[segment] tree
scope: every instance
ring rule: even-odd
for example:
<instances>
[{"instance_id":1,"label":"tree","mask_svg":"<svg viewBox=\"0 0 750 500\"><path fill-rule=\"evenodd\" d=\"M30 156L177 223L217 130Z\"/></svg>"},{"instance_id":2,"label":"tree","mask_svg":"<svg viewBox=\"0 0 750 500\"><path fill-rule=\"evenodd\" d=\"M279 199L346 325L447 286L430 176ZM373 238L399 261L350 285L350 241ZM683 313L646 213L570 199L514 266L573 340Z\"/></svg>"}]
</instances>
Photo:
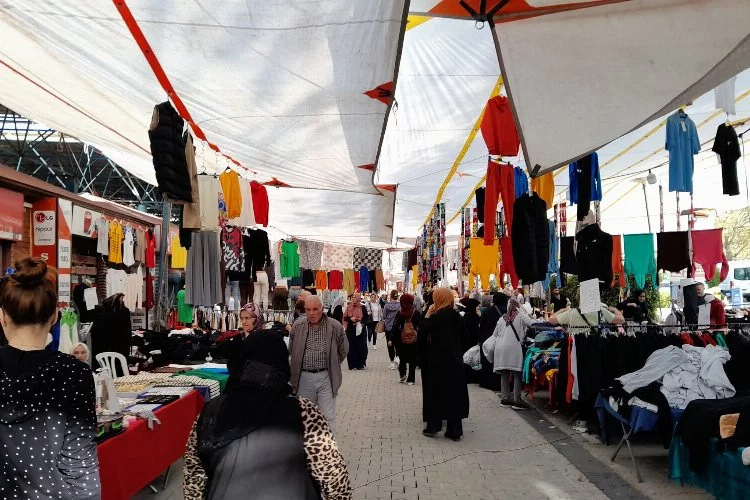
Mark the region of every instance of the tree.
<instances>
[{"instance_id":1,"label":"tree","mask_svg":"<svg viewBox=\"0 0 750 500\"><path fill-rule=\"evenodd\" d=\"M728 260L735 260L750 259L750 206L744 208L732 211L717 219L716 226L723 228L724 247Z\"/></svg>"}]
</instances>

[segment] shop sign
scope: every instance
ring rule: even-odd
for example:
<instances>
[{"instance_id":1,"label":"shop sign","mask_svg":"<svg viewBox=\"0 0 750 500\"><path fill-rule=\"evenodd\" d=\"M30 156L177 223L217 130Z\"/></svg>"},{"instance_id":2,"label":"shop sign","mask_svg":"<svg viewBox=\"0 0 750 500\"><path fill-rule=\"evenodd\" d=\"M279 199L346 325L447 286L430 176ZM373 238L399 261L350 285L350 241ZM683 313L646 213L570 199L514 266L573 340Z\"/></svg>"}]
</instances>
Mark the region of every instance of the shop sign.
<instances>
[{"instance_id":1,"label":"shop sign","mask_svg":"<svg viewBox=\"0 0 750 500\"><path fill-rule=\"evenodd\" d=\"M71 229L73 217L73 205L70 200L58 199L58 208L57 233L58 236L57 249L58 258L57 263L59 279L58 280L58 295L60 303L69 304L71 301L71 276L72 254L72 234Z\"/></svg>"},{"instance_id":2,"label":"shop sign","mask_svg":"<svg viewBox=\"0 0 750 500\"><path fill-rule=\"evenodd\" d=\"M46 262L49 267L57 268L57 233L56 229L57 209L57 198L43 198L37 200L32 203L31 213L32 219L32 243L31 248L32 256L39 257Z\"/></svg>"},{"instance_id":3,"label":"shop sign","mask_svg":"<svg viewBox=\"0 0 750 500\"><path fill-rule=\"evenodd\" d=\"M33 222L33 245L38 246L43 246L54 245L55 241L55 226L56 214L54 210L36 210L32 212Z\"/></svg>"},{"instance_id":4,"label":"shop sign","mask_svg":"<svg viewBox=\"0 0 750 500\"><path fill-rule=\"evenodd\" d=\"M23 240L24 204L24 198L22 194L2 188L0 188L0 239L19 241Z\"/></svg>"},{"instance_id":5,"label":"shop sign","mask_svg":"<svg viewBox=\"0 0 750 500\"><path fill-rule=\"evenodd\" d=\"M97 237L96 228L96 224L101 217L101 213L81 206L77 205L73 206L71 230L74 235L92 238Z\"/></svg>"}]
</instances>

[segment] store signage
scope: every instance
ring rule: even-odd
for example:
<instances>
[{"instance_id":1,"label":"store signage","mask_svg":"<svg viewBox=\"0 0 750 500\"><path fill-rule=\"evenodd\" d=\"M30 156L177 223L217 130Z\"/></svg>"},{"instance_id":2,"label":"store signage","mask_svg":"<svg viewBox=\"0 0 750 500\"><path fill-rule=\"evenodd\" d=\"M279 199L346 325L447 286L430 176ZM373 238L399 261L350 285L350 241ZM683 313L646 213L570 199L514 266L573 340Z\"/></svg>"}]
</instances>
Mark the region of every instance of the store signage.
<instances>
[{"instance_id":1,"label":"store signage","mask_svg":"<svg viewBox=\"0 0 750 500\"><path fill-rule=\"evenodd\" d=\"M22 194L12 191L6 189L0 188L0 239L19 241L23 240L24 204L24 198Z\"/></svg>"},{"instance_id":2,"label":"store signage","mask_svg":"<svg viewBox=\"0 0 750 500\"><path fill-rule=\"evenodd\" d=\"M37 200L32 203L31 213L32 233L31 250L32 256L39 257L47 263L48 267L57 269L57 198L43 198Z\"/></svg>"},{"instance_id":3,"label":"store signage","mask_svg":"<svg viewBox=\"0 0 750 500\"><path fill-rule=\"evenodd\" d=\"M55 242L55 228L56 214L54 210L36 210L32 212L33 222L33 244L36 246L42 246L53 245Z\"/></svg>"},{"instance_id":4,"label":"store signage","mask_svg":"<svg viewBox=\"0 0 750 500\"><path fill-rule=\"evenodd\" d=\"M74 235L92 238L97 237L96 228L96 224L101 217L101 213L81 206L76 205L73 206L72 217L71 230Z\"/></svg>"},{"instance_id":5,"label":"store signage","mask_svg":"<svg viewBox=\"0 0 750 500\"><path fill-rule=\"evenodd\" d=\"M73 204L70 200L58 199L58 206L57 233L58 236L57 249L58 258L57 263L59 279L58 280L58 299L60 303L69 304L71 301L71 276L72 254L72 234L71 230L73 218Z\"/></svg>"}]
</instances>

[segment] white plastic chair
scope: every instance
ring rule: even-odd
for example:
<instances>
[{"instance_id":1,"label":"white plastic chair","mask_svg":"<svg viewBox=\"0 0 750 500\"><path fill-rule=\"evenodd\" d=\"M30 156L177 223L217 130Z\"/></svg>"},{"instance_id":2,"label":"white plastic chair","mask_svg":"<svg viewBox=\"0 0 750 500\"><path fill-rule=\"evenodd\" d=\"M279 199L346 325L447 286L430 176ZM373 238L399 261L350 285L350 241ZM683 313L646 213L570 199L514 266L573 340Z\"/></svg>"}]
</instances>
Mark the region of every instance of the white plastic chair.
<instances>
[{"instance_id":1,"label":"white plastic chair","mask_svg":"<svg viewBox=\"0 0 750 500\"><path fill-rule=\"evenodd\" d=\"M108 369L112 375L113 379L119 378L117 375L116 364L119 364L123 375L128 375L129 373L126 359L122 354L115 352L104 352L96 355L95 357L101 367Z\"/></svg>"}]
</instances>

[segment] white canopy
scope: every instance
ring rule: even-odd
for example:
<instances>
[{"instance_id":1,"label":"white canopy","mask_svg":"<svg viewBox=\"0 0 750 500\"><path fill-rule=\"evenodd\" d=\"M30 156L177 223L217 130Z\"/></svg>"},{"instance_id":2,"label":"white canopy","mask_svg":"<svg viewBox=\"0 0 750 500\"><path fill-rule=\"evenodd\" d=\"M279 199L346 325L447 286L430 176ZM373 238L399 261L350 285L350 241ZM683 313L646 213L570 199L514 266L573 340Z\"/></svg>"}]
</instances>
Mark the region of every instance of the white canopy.
<instances>
[{"instance_id":1,"label":"white canopy","mask_svg":"<svg viewBox=\"0 0 750 500\"><path fill-rule=\"evenodd\" d=\"M603 179L630 171L630 177L647 175L640 171L665 163L663 127L640 139L682 105L699 127L701 143L710 140L726 115L716 111L712 94L701 98L719 84L750 66L749 35L750 3L742 0L692 1L688 0L579 2L547 0L531 1L512 0L493 17L503 68L502 78L490 23L476 23L457 0L413 0L406 33L396 94L398 110L389 122L376 181L399 184L394 232L396 237L415 236L436 202L445 202L448 220L453 219L483 182L487 161L487 148L478 129L485 102L498 91L511 99L523 146L520 157L502 159L523 168L539 165L538 174L558 168L593 150L598 150ZM604 223L624 201L636 202L622 216L640 216L640 230L647 231L642 190L625 176L605 182ZM744 99L750 81L743 76L737 80L737 119L750 115ZM715 155L702 154L695 172L697 181L704 170L717 175ZM654 230L658 230L658 192L652 188L649 200ZM664 181L665 203L676 205L675 195L667 192L666 167L654 171ZM714 205L723 198L696 181L696 199L709 192ZM567 188L567 173L555 178L559 200ZM681 209L689 208L689 196L682 195ZM478 11L480 1L468 1L469 6ZM486 1L488 11L498 2Z\"/></svg>"},{"instance_id":2,"label":"white canopy","mask_svg":"<svg viewBox=\"0 0 750 500\"><path fill-rule=\"evenodd\" d=\"M390 100L387 90L395 78L400 35L405 14L403 0L348 0L251 2L229 0L207 7L198 2L137 0L110 2L30 0L0 7L0 103L23 115L96 146L120 165L147 182L155 183L147 133L154 105L170 97L181 115L180 102L192 119L191 128L198 140L204 135L207 142L196 141L199 171L220 172L230 165L247 178L267 182L276 180L292 188L269 189L271 224L289 233L319 234L323 240L362 243L391 241L393 193L375 188L372 178ZM386 89L383 100L364 93L380 87Z\"/></svg>"}]
</instances>

